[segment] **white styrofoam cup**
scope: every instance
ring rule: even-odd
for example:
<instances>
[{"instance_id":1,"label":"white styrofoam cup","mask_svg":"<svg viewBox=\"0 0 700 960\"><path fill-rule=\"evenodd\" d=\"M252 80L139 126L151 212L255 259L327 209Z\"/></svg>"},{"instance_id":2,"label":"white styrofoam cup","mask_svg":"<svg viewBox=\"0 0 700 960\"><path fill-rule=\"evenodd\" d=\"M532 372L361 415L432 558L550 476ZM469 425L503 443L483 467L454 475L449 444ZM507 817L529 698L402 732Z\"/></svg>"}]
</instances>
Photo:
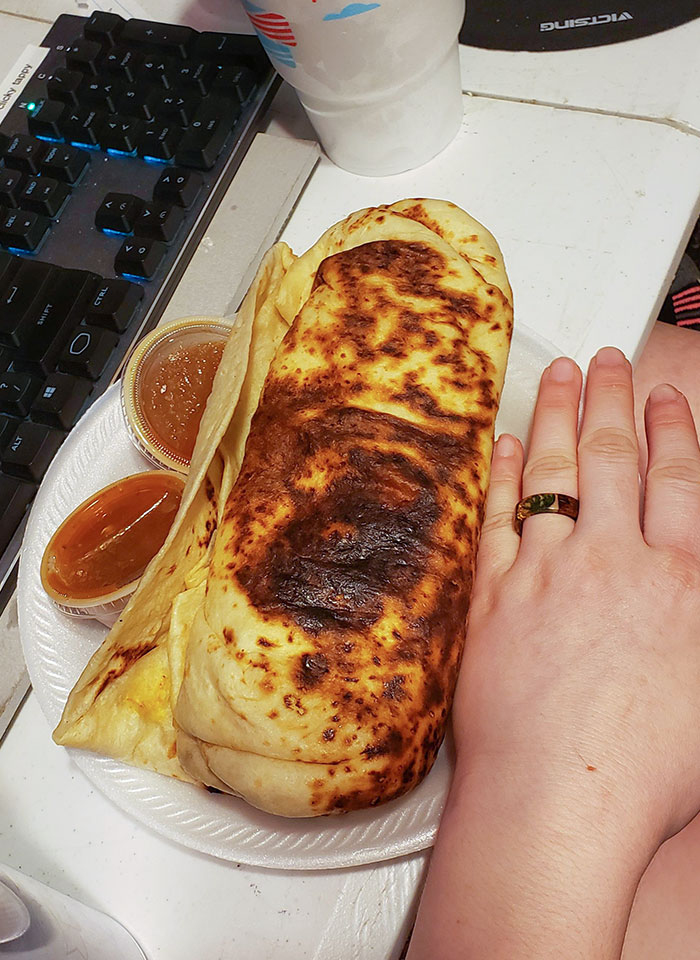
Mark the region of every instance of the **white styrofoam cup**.
<instances>
[{"instance_id":1,"label":"white styrofoam cup","mask_svg":"<svg viewBox=\"0 0 700 960\"><path fill-rule=\"evenodd\" d=\"M274 66L295 89L330 159L345 170L369 176L384 176L411 169L431 159L451 141L459 129L463 111L457 37L465 10L465 0L386 0L360 3L328 0L243 0L244 6Z\"/></svg>"}]
</instances>

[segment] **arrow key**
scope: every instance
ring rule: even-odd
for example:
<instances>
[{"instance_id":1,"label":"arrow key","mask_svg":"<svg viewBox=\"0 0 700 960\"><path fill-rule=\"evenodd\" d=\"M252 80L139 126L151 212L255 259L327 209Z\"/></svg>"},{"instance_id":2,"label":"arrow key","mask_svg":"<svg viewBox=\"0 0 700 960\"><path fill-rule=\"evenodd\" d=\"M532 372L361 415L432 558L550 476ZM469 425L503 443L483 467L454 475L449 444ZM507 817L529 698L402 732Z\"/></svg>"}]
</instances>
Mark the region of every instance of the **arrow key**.
<instances>
[{"instance_id":1,"label":"arrow key","mask_svg":"<svg viewBox=\"0 0 700 960\"><path fill-rule=\"evenodd\" d=\"M134 233L139 237L161 240L167 244L173 241L184 219L185 214L181 207L154 202L146 205L134 225Z\"/></svg>"},{"instance_id":2,"label":"arrow key","mask_svg":"<svg viewBox=\"0 0 700 960\"><path fill-rule=\"evenodd\" d=\"M144 201L134 195L110 192L106 194L95 216L95 225L99 230L116 232L122 234L130 234L133 230L134 224L144 208Z\"/></svg>"},{"instance_id":3,"label":"arrow key","mask_svg":"<svg viewBox=\"0 0 700 960\"><path fill-rule=\"evenodd\" d=\"M131 278L150 280L158 269L167 251L165 244L157 240L141 239L126 239L122 245L115 259L115 272Z\"/></svg>"}]
</instances>

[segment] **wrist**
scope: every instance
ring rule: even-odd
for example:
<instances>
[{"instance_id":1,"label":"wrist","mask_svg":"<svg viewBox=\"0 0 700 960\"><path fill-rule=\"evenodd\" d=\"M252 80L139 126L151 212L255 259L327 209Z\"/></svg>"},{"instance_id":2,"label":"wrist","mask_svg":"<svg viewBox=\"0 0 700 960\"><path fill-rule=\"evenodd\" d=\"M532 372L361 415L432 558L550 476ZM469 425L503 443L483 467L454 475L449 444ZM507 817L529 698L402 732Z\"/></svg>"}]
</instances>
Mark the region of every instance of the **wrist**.
<instances>
[{"instance_id":1,"label":"wrist","mask_svg":"<svg viewBox=\"0 0 700 960\"><path fill-rule=\"evenodd\" d=\"M493 765L484 770L459 764L446 806L421 908L411 960L460 956L466 960L487 956L492 960L568 958L600 960L619 956L638 883L657 847L655 832L608 791L604 783L580 785L570 779L548 777L536 771L528 778L512 768L500 769Z\"/></svg>"}]
</instances>

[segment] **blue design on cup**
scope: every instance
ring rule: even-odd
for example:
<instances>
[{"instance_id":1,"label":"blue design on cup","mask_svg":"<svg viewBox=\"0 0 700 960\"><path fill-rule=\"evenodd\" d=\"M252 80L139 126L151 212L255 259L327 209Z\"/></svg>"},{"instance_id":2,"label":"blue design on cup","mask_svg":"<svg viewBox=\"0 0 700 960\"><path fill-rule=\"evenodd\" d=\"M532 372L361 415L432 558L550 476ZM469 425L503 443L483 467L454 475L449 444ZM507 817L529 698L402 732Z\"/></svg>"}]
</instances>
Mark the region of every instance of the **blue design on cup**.
<instances>
[{"instance_id":1,"label":"blue design on cup","mask_svg":"<svg viewBox=\"0 0 700 960\"><path fill-rule=\"evenodd\" d=\"M337 13L329 13L323 17L323 21L332 21L344 19L368 12L381 6L381 3L350 3Z\"/></svg>"}]
</instances>

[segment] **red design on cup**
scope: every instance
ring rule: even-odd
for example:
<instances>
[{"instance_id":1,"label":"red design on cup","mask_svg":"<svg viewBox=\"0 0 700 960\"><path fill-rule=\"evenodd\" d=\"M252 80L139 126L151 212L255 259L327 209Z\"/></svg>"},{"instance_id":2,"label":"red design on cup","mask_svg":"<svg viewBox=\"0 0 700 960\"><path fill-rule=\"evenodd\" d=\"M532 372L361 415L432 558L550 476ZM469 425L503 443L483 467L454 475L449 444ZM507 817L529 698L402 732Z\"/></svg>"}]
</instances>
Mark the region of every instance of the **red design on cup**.
<instances>
[{"instance_id":1,"label":"red design on cup","mask_svg":"<svg viewBox=\"0 0 700 960\"><path fill-rule=\"evenodd\" d=\"M249 17L254 27L261 33L272 40L286 45L292 47L298 45L289 23L284 16L276 13L249 13Z\"/></svg>"}]
</instances>

